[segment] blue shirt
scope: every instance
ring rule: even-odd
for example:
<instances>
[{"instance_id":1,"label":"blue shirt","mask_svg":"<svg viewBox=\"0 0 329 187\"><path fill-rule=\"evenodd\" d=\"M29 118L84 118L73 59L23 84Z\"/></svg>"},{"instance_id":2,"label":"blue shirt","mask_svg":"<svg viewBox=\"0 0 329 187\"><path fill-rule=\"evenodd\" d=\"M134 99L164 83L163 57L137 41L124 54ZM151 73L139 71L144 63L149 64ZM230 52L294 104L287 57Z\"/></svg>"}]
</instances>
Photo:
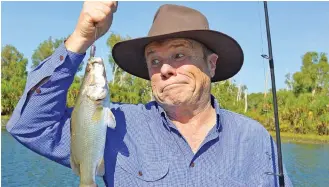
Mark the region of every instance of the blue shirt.
<instances>
[{"instance_id":1,"label":"blue shirt","mask_svg":"<svg viewBox=\"0 0 329 187\"><path fill-rule=\"evenodd\" d=\"M266 174L266 172L278 173L276 144L263 126L256 121L239 114L221 108L212 95L212 104L217 114L217 123L208 134L197 152L193 153L187 142L168 118L165 111L154 101L146 104L137 104L111 103L112 110L118 123L115 130L108 128L107 133L104 159L105 163L105 174L103 178L107 186L211 186L278 186L278 176ZM67 92L74 78L76 72L85 55L72 53L66 49L64 43L50 56L46 59L35 69L29 73L25 90L16 107L7 125L7 129L15 139L33 151L69 168L70 166L69 160L70 152L70 120L72 109L66 106ZM284 168L286 186L292 186L290 181Z\"/></svg>"}]
</instances>

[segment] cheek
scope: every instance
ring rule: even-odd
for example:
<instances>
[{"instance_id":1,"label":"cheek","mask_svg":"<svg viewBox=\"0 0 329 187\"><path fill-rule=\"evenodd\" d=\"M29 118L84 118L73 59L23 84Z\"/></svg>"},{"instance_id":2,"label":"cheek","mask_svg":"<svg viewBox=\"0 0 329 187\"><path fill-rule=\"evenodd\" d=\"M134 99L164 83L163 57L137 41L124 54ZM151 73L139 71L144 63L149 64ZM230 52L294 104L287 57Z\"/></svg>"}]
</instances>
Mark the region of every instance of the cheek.
<instances>
[{"instance_id":1,"label":"cheek","mask_svg":"<svg viewBox=\"0 0 329 187\"><path fill-rule=\"evenodd\" d=\"M154 73L149 76L151 77L150 80L151 86L153 91L156 91L158 88L159 81L161 80L161 76L160 73Z\"/></svg>"},{"instance_id":2,"label":"cheek","mask_svg":"<svg viewBox=\"0 0 329 187\"><path fill-rule=\"evenodd\" d=\"M187 64L189 65L184 65L179 68L178 71L179 71L186 74L186 73L192 76L192 77L195 81L197 79L204 74L200 68L200 67L195 66L197 65L193 65Z\"/></svg>"},{"instance_id":3,"label":"cheek","mask_svg":"<svg viewBox=\"0 0 329 187\"><path fill-rule=\"evenodd\" d=\"M209 76L208 74L210 73L206 66L203 66L199 67L195 65L185 65L181 67L183 69L180 71L183 71L188 74L191 78L195 87L194 89L198 90L200 89L204 89L202 88L207 87L209 81Z\"/></svg>"}]
</instances>

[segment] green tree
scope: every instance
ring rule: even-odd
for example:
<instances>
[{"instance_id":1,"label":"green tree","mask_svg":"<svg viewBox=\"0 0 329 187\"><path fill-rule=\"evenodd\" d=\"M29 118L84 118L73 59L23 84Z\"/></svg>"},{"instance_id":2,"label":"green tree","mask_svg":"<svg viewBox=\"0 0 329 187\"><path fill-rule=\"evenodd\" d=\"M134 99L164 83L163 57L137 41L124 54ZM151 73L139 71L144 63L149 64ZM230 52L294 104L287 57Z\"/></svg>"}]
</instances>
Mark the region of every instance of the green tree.
<instances>
[{"instance_id":1,"label":"green tree","mask_svg":"<svg viewBox=\"0 0 329 187\"><path fill-rule=\"evenodd\" d=\"M68 91L67 98L67 106L70 107L74 107L76 99L77 99L80 89L80 88L82 81L82 77L76 76L75 76L73 81Z\"/></svg>"},{"instance_id":2,"label":"green tree","mask_svg":"<svg viewBox=\"0 0 329 187\"><path fill-rule=\"evenodd\" d=\"M241 85L237 86L234 80L233 81L229 80L225 80L220 82L212 83L212 91L211 91L214 96L219 102L221 106L222 107L226 109L234 111L238 113L244 113L244 109L245 105L244 96L245 92L243 91L247 89L246 85Z\"/></svg>"},{"instance_id":3,"label":"green tree","mask_svg":"<svg viewBox=\"0 0 329 187\"><path fill-rule=\"evenodd\" d=\"M139 78L128 73L121 69L115 62L111 53L110 52L109 58L109 62L112 67L112 73L113 77L112 82L108 85L110 86L111 100L114 102L135 103L133 104L141 103L145 103L151 101L151 89L149 81ZM109 37L107 41L107 45L112 52L112 49L116 43L126 40L131 38L128 36L124 37L118 34L112 33Z\"/></svg>"},{"instance_id":4,"label":"green tree","mask_svg":"<svg viewBox=\"0 0 329 187\"><path fill-rule=\"evenodd\" d=\"M311 93L314 95L319 92L323 91L328 92L329 82L329 68L328 59L325 53L309 52L308 52L304 54L302 58L302 62L301 71L297 72L293 74L293 79L292 83L293 91L296 95L303 93ZM287 80L286 82L292 82L288 80Z\"/></svg>"},{"instance_id":5,"label":"green tree","mask_svg":"<svg viewBox=\"0 0 329 187\"><path fill-rule=\"evenodd\" d=\"M112 80L112 84L119 82L120 82L121 86L122 85L124 77L126 74L126 72L121 69L115 62L113 58L112 53L110 53L108 58L109 60L109 62L112 67L112 74L113 78ZM118 34L112 33L111 34L107 40L107 45L110 49L111 52L115 44L121 41L124 41L129 39L132 38L128 36L124 37Z\"/></svg>"},{"instance_id":6,"label":"green tree","mask_svg":"<svg viewBox=\"0 0 329 187\"><path fill-rule=\"evenodd\" d=\"M37 48L34 51L32 57L32 63L31 68L33 69L38 66L40 62L52 55L57 48L64 42L65 38L54 39L51 37L50 37L46 40L45 40L39 44ZM83 64L82 62L78 69L78 72L82 70Z\"/></svg>"},{"instance_id":7,"label":"green tree","mask_svg":"<svg viewBox=\"0 0 329 187\"><path fill-rule=\"evenodd\" d=\"M59 47L60 45L64 40L64 38L52 40L54 39L51 37L50 37L46 40L45 40L41 43L39 45L34 51L33 55L32 56L32 64L31 68L34 68L38 66L40 62L52 55L54 53L55 49Z\"/></svg>"},{"instance_id":8,"label":"green tree","mask_svg":"<svg viewBox=\"0 0 329 187\"><path fill-rule=\"evenodd\" d=\"M13 45L7 45L2 48L1 57L1 93L2 97L1 108L1 115L10 115L13 111L14 107L16 106L22 93L23 93L26 82L27 75L26 66L28 62L27 58L25 58L23 54L18 51Z\"/></svg>"}]
</instances>

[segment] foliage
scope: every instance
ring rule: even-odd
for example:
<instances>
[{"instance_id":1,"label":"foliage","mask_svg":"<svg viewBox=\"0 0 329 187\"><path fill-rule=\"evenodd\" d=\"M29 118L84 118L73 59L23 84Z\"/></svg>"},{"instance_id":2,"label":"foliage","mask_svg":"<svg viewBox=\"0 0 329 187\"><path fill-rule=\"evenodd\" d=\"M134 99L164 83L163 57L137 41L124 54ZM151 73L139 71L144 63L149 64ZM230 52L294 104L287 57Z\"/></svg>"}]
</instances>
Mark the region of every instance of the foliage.
<instances>
[{"instance_id":1,"label":"foliage","mask_svg":"<svg viewBox=\"0 0 329 187\"><path fill-rule=\"evenodd\" d=\"M297 95L301 94L302 93L308 93L313 92L313 96L315 93L328 92L329 86L329 70L328 59L326 55L327 54L321 53L311 52L307 52L302 58L303 66L302 64L301 71L295 73L292 77L293 77L293 81L288 85L293 87L293 92Z\"/></svg>"},{"instance_id":2,"label":"foliage","mask_svg":"<svg viewBox=\"0 0 329 187\"><path fill-rule=\"evenodd\" d=\"M145 103L151 100L151 89L149 81L140 78L132 75L122 70L115 62L111 54L110 54L109 58L109 62L112 67L112 72L113 78L111 83L109 84L111 93L111 100L114 102L121 102L137 104L138 103ZM124 37L118 34L112 33L109 37L107 41L107 45L111 50L116 43L126 40L131 38L128 36Z\"/></svg>"},{"instance_id":3,"label":"foliage","mask_svg":"<svg viewBox=\"0 0 329 187\"><path fill-rule=\"evenodd\" d=\"M32 64L31 68L34 68L38 66L40 62L41 62L45 59L52 55L56 48L58 48L60 45L64 40L65 39L55 39L55 41L53 41L52 37L48 37L50 38L46 40L39 44L39 45L36 50L35 48L33 55L32 56Z\"/></svg>"},{"instance_id":4,"label":"foliage","mask_svg":"<svg viewBox=\"0 0 329 187\"><path fill-rule=\"evenodd\" d=\"M23 93L25 87L27 75L26 68L28 61L13 45L7 45L2 48L1 57L1 115L7 115L12 113L19 100L20 97Z\"/></svg>"},{"instance_id":5,"label":"foliage","mask_svg":"<svg viewBox=\"0 0 329 187\"><path fill-rule=\"evenodd\" d=\"M292 79L290 74L286 75L286 82L288 89L277 91L277 97L279 112L280 131L285 132L301 134L307 134L314 133L320 135L329 135L329 67L327 55L325 53L308 52L303 55L301 70L293 74ZM272 98L271 92L266 98L261 94L251 94L249 97L249 103L247 115L261 122L268 130L273 131L275 130L274 121L274 117ZM262 102L262 98L265 100Z\"/></svg>"},{"instance_id":6,"label":"foliage","mask_svg":"<svg viewBox=\"0 0 329 187\"><path fill-rule=\"evenodd\" d=\"M78 96L80 88L82 81L82 77L76 76L75 76L73 81L68 91L67 98L67 106L70 107L74 107L75 102Z\"/></svg>"},{"instance_id":7,"label":"foliage","mask_svg":"<svg viewBox=\"0 0 329 187\"><path fill-rule=\"evenodd\" d=\"M65 38L62 38L53 40L53 39L54 38L50 37L46 40L45 40L41 43L39 45L34 51L32 57L32 64L31 68L33 69L39 65L39 63L53 54L55 50L56 49L64 42ZM78 69L78 72L82 70L83 63L82 62Z\"/></svg>"}]
</instances>

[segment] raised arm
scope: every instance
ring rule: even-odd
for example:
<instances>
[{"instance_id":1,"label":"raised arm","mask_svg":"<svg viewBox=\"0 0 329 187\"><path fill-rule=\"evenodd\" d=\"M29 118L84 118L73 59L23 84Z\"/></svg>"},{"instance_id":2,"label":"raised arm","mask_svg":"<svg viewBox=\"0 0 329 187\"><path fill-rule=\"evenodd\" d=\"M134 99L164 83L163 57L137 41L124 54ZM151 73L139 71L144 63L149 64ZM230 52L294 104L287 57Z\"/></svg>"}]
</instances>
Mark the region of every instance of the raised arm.
<instances>
[{"instance_id":1,"label":"raised arm","mask_svg":"<svg viewBox=\"0 0 329 187\"><path fill-rule=\"evenodd\" d=\"M66 102L67 92L74 78L76 72L85 55L83 54L78 54L68 51L63 43L55 50L54 54L40 63L41 64L29 74L24 92L7 124L7 130L21 143L33 151L59 163L69 167L69 151L70 135L69 130L71 111L72 109L66 107Z\"/></svg>"},{"instance_id":2,"label":"raised arm","mask_svg":"<svg viewBox=\"0 0 329 187\"><path fill-rule=\"evenodd\" d=\"M52 55L40 63L40 65L33 70L29 74L24 92L15 108L11 117L7 124L7 130L14 138L25 146L37 153L65 166L70 167L69 159L70 149L70 121L72 109L66 107L66 101L68 89L72 83L78 68L85 56L86 51L94 41L105 34L111 26L113 18L113 13L116 11L117 3L109 1L105 2L98 2L86 1L83 6L76 28L70 37L58 47ZM97 28L97 37L95 37L96 26Z\"/></svg>"}]
</instances>

